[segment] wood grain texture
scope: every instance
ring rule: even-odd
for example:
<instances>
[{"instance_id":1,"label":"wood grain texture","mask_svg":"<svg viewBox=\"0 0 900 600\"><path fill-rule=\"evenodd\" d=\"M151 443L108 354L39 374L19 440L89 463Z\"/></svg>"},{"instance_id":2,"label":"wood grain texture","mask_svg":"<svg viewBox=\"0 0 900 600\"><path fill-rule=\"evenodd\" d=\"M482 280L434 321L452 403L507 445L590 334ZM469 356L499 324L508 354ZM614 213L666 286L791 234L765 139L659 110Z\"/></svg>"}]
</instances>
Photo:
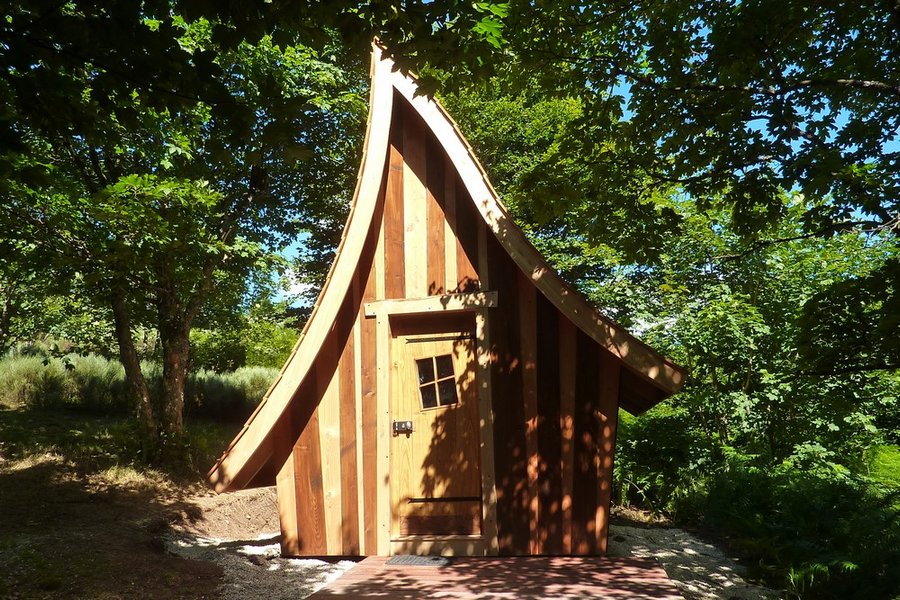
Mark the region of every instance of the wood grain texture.
<instances>
[{"instance_id":1,"label":"wood grain texture","mask_svg":"<svg viewBox=\"0 0 900 600\"><path fill-rule=\"evenodd\" d=\"M606 552L612 490L613 469L617 424L619 391L621 363L608 352L600 351L598 370L600 377L600 386L598 402L599 429L598 434L598 472L597 477L600 483L596 513L596 542L598 552Z\"/></svg>"},{"instance_id":2,"label":"wood grain texture","mask_svg":"<svg viewBox=\"0 0 900 600\"><path fill-rule=\"evenodd\" d=\"M471 199L456 177L453 178L456 183L456 228L455 232L457 237L457 290L464 292L476 291L481 288L478 267L478 227L484 227L483 223L476 219L476 213Z\"/></svg>"},{"instance_id":3,"label":"wood grain texture","mask_svg":"<svg viewBox=\"0 0 900 600\"><path fill-rule=\"evenodd\" d=\"M497 520L497 506L496 473L494 466L494 456L495 452L494 435L493 387L491 366L492 354L491 313L495 311L484 308L475 314L475 323L479 416L479 428L481 444L480 455L482 482L482 531L485 542L485 552L489 555L499 555L499 544ZM478 244L479 264L485 266L480 276L481 284L490 287L490 273L486 266L489 262L488 233L486 228L480 228L478 234ZM492 306L496 307L498 302L496 292L487 292L492 298Z\"/></svg>"},{"instance_id":4,"label":"wood grain texture","mask_svg":"<svg viewBox=\"0 0 900 600\"><path fill-rule=\"evenodd\" d=\"M390 428L391 359L390 352L391 335L389 317L380 315L376 320L376 353L377 379L376 440L377 459L375 472L376 476L376 499L377 555L387 555L390 551L391 526L393 515L391 503L390 474L391 463Z\"/></svg>"},{"instance_id":5,"label":"wood grain texture","mask_svg":"<svg viewBox=\"0 0 900 600\"><path fill-rule=\"evenodd\" d=\"M500 555L520 555L529 553L528 491L525 434L525 414L522 399L522 362L519 323L519 308L517 274L499 243L489 235L487 241L488 265L491 285L497 292L503 310L493 310L490 315L492 350L491 376L493 388L494 445L494 461L497 496L498 542Z\"/></svg>"},{"instance_id":6,"label":"wood grain texture","mask_svg":"<svg viewBox=\"0 0 900 600\"><path fill-rule=\"evenodd\" d=\"M430 134L426 138L426 216L427 232L426 255L426 292L429 296L448 293L448 283L446 279L445 254L445 237L446 221L443 205L444 187L444 154Z\"/></svg>"},{"instance_id":7,"label":"wood grain texture","mask_svg":"<svg viewBox=\"0 0 900 600\"><path fill-rule=\"evenodd\" d=\"M336 335L334 330L324 344L315 365L318 386L317 395L320 400L317 408L320 460L319 466L324 502L323 520L325 530L326 552L330 554L338 554L342 552L342 467L340 439L340 378L337 366L338 353Z\"/></svg>"},{"instance_id":8,"label":"wood grain texture","mask_svg":"<svg viewBox=\"0 0 900 600\"><path fill-rule=\"evenodd\" d=\"M543 546L539 531L539 516L538 473L540 466L540 457L538 452L537 363L537 350L536 291L533 285L518 272L519 328L521 339L522 376L522 400L524 407L524 414L526 438L526 446L529 528L529 553L534 554L543 554Z\"/></svg>"},{"instance_id":9,"label":"wood grain texture","mask_svg":"<svg viewBox=\"0 0 900 600\"><path fill-rule=\"evenodd\" d=\"M475 312L485 308L492 308L497 306L497 294L493 291L457 293L419 298L391 299L364 303L364 312L367 317L374 317L380 314L393 315L421 315L430 313L435 315L458 312Z\"/></svg>"},{"instance_id":10,"label":"wood grain texture","mask_svg":"<svg viewBox=\"0 0 900 600\"><path fill-rule=\"evenodd\" d=\"M405 222L404 179L406 172L403 153L404 129L403 108L396 106L393 114L390 140L384 214L383 220L384 234L384 269L383 273L384 287L384 298L403 298L405 294L406 275L405 258Z\"/></svg>"},{"instance_id":11,"label":"wood grain texture","mask_svg":"<svg viewBox=\"0 0 900 600\"><path fill-rule=\"evenodd\" d=\"M542 294L538 293L536 307L537 341L537 441L539 457L537 481L539 507L538 534L541 545L541 553L551 555L563 555L562 530L562 474L561 470L562 448L560 378L559 312Z\"/></svg>"},{"instance_id":12,"label":"wood grain texture","mask_svg":"<svg viewBox=\"0 0 900 600\"><path fill-rule=\"evenodd\" d=\"M588 555L597 553L596 538L596 509L598 505L598 493L600 484L597 467L598 455L597 435L598 431L595 413L599 392L598 369L598 347L595 341L582 332L578 330L576 344L576 379L574 420L575 440L572 523L572 555Z\"/></svg>"},{"instance_id":13,"label":"wood grain texture","mask_svg":"<svg viewBox=\"0 0 900 600\"><path fill-rule=\"evenodd\" d=\"M499 551L496 476L494 461L495 452L494 433L493 400L494 396L491 370L491 350L492 346L488 310L485 309L475 315L478 371L478 397L480 421L479 428L481 441L480 454L482 478L482 510L483 534L486 544L486 552L490 555L497 555Z\"/></svg>"},{"instance_id":14,"label":"wood grain texture","mask_svg":"<svg viewBox=\"0 0 900 600\"><path fill-rule=\"evenodd\" d=\"M477 498L479 535L481 531L480 522L482 483L479 454L479 411L473 317L469 316L464 328L458 329L442 319L428 318L430 326L421 333L395 336L392 341L391 420L412 421L413 431L410 435L394 435L391 440L391 499L394 517L392 536L404 535L404 523L423 517L454 517L453 522L458 524L466 521L457 517L468 516L471 523L471 502L458 502L457 498ZM417 366L420 361L429 361L433 381L441 379L440 372L435 366L436 357L449 356L452 363L452 371L448 380L456 393L456 404L431 408L423 408L420 390L422 383ZM428 387L433 391L437 389L432 382Z\"/></svg>"},{"instance_id":15,"label":"wood grain texture","mask_svg":"<svg viewBox=\"0 0 900 600\"><path fill-rule=\"evenodd\" d=\"M574 464L575 457L574 448L575 429L573 416L575 403L576 371L576 327L569 319L560 313L558 329L559 333L559 359L561 454L560 459L562 494L562 552L567 555L572 553L572 516Z\"/></svg>"},{"instance_id":16,"label":"wood grain texture","mask_svg":"<svg viewBox=\"0 0 900 600\"><path fill-rule=\"evenodd\" d=\"M321 455L319 441L318 411L314 411L293 449L293 466L295 482L295 498L297 498L297 510L298 556L324 555L328 552L325 528L325 504L323 490Z\"/></svg>"},{"instance_id":17,"label":"wood grain texture","mask_svg":"<svg viewBox=\"0 0 900 600\"><path fill-rule=\"evenodd\" d=\"M425 149L424 129L421 120L405 105L404 109L402 136L403 174L402 193L404 237L403 247L405 271L405 296L420 297L430 294L427 284L428 236L428 229L426 220Z\"/></svg>"},{"instance_id":18,"label":"wood grain texture","mask_svg":"<svg viewBox=\"0 0 900 600\"><path fill-rule=\"evenodd\" d=\"M442 178L443 189L442 198L442 205L445 217L444 228L444 249L445 283L447 291L452 292L458 291L459 283L458 275L457 258L459 244L455 232L457 227L456 214L456 176L451 163L445 154L441 151L443 169Z\"/></svg>"},{"instance_id":19,"label":"wood grain texture","mask_svg":"<svg viewBox=\"0 0 900 600\"><path fill-rule=\"evenodd\" d=\"M298 535L296 487L294 475L294 467L293 454L291 451L276 476L276 496L279 518L281 535L280 544L282 554L288 556L299 555L300 551Z\"/></svg>"},{"instance_id":20,"label":"wood grain texture","mask_svg":"<svg viewBox=\"0 0 900 600\"><path fill-rule=\"evenodd\" d=\"M360 555L359 518L360 520L359 501L357 436L356 427L358 420L357 399L357 341L353 326L360 307L360 294L358 277L352 284L352 291L339 315L338 328L349 330L350 335L346 335L339 365L339 389L340 409L339 438L340 448L339 453L340 463L342 555Z\"/></svg>"},{"instance_id":21,"label":"wood grain texture","mask_svg":"<svg viewBox=\"0 0 900 600\"><path fill-rule=\"evenodd\" d=\"M360 373L362 401L361 418L358 429L362 447L363 501L362 521L364 529L363 547L366 555L373 555L378 553L377 538L377 527L379 514L377 510L377 411L376 329L376 324L372 319L367 319L360 312L358 324L360 332L360 354L361 369ZM375 299L375 264L366 280L363 296L363 302Z\"/></svg>"}]
</instances>

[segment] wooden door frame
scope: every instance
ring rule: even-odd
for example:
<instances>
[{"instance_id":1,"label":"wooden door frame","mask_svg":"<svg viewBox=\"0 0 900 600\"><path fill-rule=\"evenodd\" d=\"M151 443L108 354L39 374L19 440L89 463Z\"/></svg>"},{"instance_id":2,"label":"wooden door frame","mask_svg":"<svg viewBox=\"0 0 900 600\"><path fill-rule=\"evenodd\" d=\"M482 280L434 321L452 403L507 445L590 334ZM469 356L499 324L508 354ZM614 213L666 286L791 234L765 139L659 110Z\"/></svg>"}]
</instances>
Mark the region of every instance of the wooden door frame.
<instances>
[{"instance_id":1,"label":"wooden door frame","mask_svg":"<svg viewBox=\"0 0 900 600\"><path fill-rule=\"evenodd\" d=\"M377 553L383 557L398 553L437 553L451 555L496 555L499 551L497 524L490 344L490 331L487 311L498 305L497 292L488 291L411 299L375 301L365 304L365 315L376 319L377 427L376 441L377 455L376 465L377 495ZM475 346L477 393L479 413L479 444L481 464L482 512L482 533L476 540L466 536L423 536L400 543L392 543L391 532L393 513L390 500L391 428L391 352L392 342L391 315L429 315L459 312L474 313L476 342Z\"/></svg>"}]
</instances>

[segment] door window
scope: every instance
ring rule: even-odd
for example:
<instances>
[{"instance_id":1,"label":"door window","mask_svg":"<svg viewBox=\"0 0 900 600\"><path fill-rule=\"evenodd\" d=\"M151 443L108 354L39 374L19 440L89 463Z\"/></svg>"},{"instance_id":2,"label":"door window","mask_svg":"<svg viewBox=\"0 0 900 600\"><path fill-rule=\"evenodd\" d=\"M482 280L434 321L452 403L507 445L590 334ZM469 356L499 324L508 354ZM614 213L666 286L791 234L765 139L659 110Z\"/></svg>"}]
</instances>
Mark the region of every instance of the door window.
<instances>
[{"instance_id":1,"label":"door window","mask_svg":"<svg viewBox=\"0 0 900 600\"><path fill-rule=\"evenodd\" d=\"M428 409L458 404L458 399L452 355L447 354L416 360L418 379L422 408Z\"/></svg>"}]
</instances>

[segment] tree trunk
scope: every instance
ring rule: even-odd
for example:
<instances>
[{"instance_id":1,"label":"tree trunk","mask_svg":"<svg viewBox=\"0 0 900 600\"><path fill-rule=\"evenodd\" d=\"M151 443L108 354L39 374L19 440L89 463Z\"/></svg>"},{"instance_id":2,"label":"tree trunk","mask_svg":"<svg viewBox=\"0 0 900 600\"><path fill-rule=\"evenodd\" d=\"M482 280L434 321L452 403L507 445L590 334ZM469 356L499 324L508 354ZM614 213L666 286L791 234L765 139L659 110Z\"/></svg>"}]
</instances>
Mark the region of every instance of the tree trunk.
<instances>
[{"instance_id":1,"label":"tree trunk","mask_svg":"<svg viewBox=\"0 0 900 600\"><path fill-rule=\"evenodd\" d=\"M154 462L158 457L159 445L157 420L150 392L140 367L140 361L132 338L130 316L126 301L124 292L120 287L112 291L111 301L114 318L116 336L119 347L120 360L124 368L127 382L135 402L140 435L142 455L147 462Z\"/></svg>"},{"instance_id":2,"label":"tree trunk","mask_svg":"<svg viewBox=\"0 0 900 600\"><path fill-rule=\"evenodd\" d=\"M185 385L188 372L190 325L172 315L167 317L159 331L162 348L163 370L162 392L163 398L161 431L163 446L163 461L169 466L179 468L191 466L189 449L185 433L183 415L185 400Z\"/></svg>"},{"instance_id":3,"label":"tree trunk","mask_svg":"<svg viewBox=\"0 0 900 600\"><path fill-rule=\"evenodd\" d=\"M10 292L5 299L3 305L3 309L0 313L0 354L5 354L12 344L11 323L13 308L13 303Z\"/></svg>"}]
</instances>

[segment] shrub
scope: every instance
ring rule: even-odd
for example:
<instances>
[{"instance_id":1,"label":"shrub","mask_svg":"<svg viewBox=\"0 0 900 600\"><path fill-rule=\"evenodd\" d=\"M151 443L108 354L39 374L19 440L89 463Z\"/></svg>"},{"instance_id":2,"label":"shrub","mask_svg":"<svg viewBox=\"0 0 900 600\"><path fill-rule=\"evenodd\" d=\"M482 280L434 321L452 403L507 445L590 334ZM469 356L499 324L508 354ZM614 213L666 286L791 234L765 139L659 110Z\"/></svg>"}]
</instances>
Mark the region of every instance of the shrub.
<instances>
[{"instance_id":1,"label":"shrub","mask_svg":"<svg viewBox=\"0 0 900 600\"><path fill-rule=\"evenodd\" d=\"M191 363L194 369L220 372L231 371L246 364L246 352L243 346L243 331L231 329L217 329L213 330L201 329L195 329L190 332Z\"/></svg>"},{"instance_id":2,"label":"shrub","mask_svg":"<svg viewBox=\"0 0 900 600\"><path fill-rule=\"evenodd\" d=\"M292 327L283 324L261 321L251 322L246 333L245 348L247 365L254 365L279 369L286 361L298 340L299 332Z\"/></svg>"},{"instance_id":3,"label":"shrub","mask_svg":"<svg viewBox=\"0 0 900 600\"><path fill-rule=\"evenodd\" d=\"M192 375L189 379L186 392L186 407L188 415L207 417L222 420L245 420L256 406L278 374L278 369L262 367L243 367L231 373L218 373L206 370L201 370Z\"/></svg>"},{"instance_id":4,"label":"shrub","mask_svg":"<svg viewBox=\"0 0 900 600\"><path fill-rule=\"evenodd\" d=\"M86 356L76 355L69 355L63 360L68 360L72 367L67 374L72 380L77 392L77 408L93 412L101 412L109 414L126 414L131 407L128 398L124 369L118 361L109 360L97 355L91 354Z\"/></svg>"},{"instance_id":5,"label":"shrub","mask_svg":"<svg viewBox=\"0 0 900 600\"><path fill-rule=\"evenodd\" d=\"M694 485L700 485L715 453L713 444L704 434L691 428L689 416L682 411L662 403L638 419L620 410L616 444L617 454L614 466L615 497L619 503L640 505L655 512L668 512L677 499L691 493Z\"/></svg>"},{"instance_id":6,"label":"shrub","mask_svg":"<svg viewBox=\"0 0 900 600\"><path fill-rule=\"evenodd\" d=\"M55 408L75 403L77 397L75 386L68 374L63 362L57 359L44 359L38 356L23 356L9 355L0 360L0 402L11 407L25 406L33 408Z\"/></svg>"},{"instance_id":7,"label":"shrub","mask_svg":"<svg viewBox=\"0 0 900 600\"><path fill-rule=\"evenodd\" d=\"M10 355L0 359L0 403L13 407L26 406L32 408L67 408L105 414L128 414L132 407L129 399L124 369L118 361L106 359L97 355L68 355L62 358L43 358L39 356ZM224 420L243 420L252 412L278 374L278 369L262 367L243 367L233 372L221 373L202 369L188 377L185 390L187 414ZM162 394L162 366L156 362L142 361L141 367L152 397L158 402Z\"/></svg>"},{"instance_id":8,"label":"shrub","mask_svg":"<svg viewBox=\"0 0 900 600\"><path fill-rule=\"evenodd\" d=\"M708 490L693 507L703 518L703 523L731 535L738 547L757 558L769 577L781 583L791 595L800 598L895 598L900 592L900 492L835 473L810 473L782 470L771 472L758 469L723 472L708 483Z\"/></svg>"}]
</instances>

